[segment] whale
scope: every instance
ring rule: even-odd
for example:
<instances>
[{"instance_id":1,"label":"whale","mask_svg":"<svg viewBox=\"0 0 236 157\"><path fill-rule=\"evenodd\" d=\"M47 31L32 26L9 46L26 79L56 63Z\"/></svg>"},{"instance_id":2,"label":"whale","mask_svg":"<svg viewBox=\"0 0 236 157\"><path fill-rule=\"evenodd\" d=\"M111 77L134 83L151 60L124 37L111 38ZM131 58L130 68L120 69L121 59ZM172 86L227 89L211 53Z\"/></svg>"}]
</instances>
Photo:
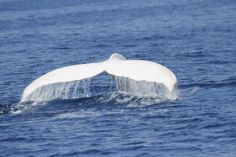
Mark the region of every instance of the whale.
<instances>
[{"instance_id":1,"label":"whale","mask_svg":"<svg viewBox=\"0 0 236 157\"><path fill-rule=\"evenodd\" d=\"M158 63L146 60L132 60L134 59L129 60L125 58L125 57L118 53L115 53L110 56L110 58L106 60L101 62L93 63L81 64L63 67L49 72L45 74L33 81L25 88L21 97L21 102L24 102L28 100L27 98L36 90L45 86L58 83L63 83L67 82L78 81L91 78L96 76L104 72L113 76L122 77L130 79L136 81L144 81L158 83L162 84L171 92L176 89L177 81L176 75L172 71L166 67Z\"/></svg>"}]
</instances>

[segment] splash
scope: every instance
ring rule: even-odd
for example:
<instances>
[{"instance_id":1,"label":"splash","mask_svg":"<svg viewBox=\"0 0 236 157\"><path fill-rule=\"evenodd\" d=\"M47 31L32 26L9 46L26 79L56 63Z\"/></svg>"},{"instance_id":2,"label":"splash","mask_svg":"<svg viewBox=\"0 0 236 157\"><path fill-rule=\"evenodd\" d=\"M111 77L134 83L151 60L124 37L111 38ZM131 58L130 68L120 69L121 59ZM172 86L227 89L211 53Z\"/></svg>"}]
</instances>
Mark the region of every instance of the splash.
<instances>
[{"instance_id":1,"label":"splash","mask_svg":"<svg viewBox=\"0 0 236 157\"><path fill-rule=\"evenodd\" d=\"M11 111L12 113L17 114L21 113L25 111L31 110L44 105L47 104L46 102L54 100L66 100L84 98L89 97L100 96L98 100L102 102L116 103L121 104L127 104L128 107L145 106L149 105L156 104L166 101L172 101L177 99L178 95L177 89L170 91L162 84L157 83L153 82L141 81L137 81L124 77L119 77L115 76L107 77L107 75L103 75L93 79L86 79L78 81L69 82L53 84L41 87L37 89L27 97L15 106Z\"/></svg>"},{"instance_id":2,"label":"splash","mask_svg":"<svg viewBox=\"0 0 236 157\"><path fill-rule=\"evenodd\" d=\"M115 92L117 93L107 94L109 95L104 95L98 98L99 102L107 104L121 105L125 105L128 108L140 108L148 106L162 103L168 101L173 101L164 98L150 97L143 97L135 95L131 95L125 92Z\"/></svg>"}]
</instances>

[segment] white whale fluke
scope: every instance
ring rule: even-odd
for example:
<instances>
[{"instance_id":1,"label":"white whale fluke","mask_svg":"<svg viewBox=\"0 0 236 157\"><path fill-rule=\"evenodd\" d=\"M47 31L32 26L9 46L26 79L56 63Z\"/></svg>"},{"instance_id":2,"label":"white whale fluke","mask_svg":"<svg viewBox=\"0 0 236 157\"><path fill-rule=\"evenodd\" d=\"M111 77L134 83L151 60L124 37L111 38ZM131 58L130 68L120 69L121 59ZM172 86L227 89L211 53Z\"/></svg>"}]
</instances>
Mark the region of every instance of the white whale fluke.
<instances>
[{"instance_id":1,"label":"white whale fluke","mask_svg":"<svg viewBox=\"0 0 236 157\"><path fill-rule=\"evenodd\" d=\"M21 98L21 102L29 101L27 99L33 92L42 87L53 84L84 80L95 76L101 73L105 72L114 76L127 78L136 81L144 81L158 83L163 84L170 92L176 89L177 80L175 74L167 68L161 65L154 62L143 60L127 60L121 55L117 53L113 53L108 60L102 62L96 63L83 64L65 67L54 70L40 77L32 82L29 86L25 88Z\"/></svg>"}]
</instances>

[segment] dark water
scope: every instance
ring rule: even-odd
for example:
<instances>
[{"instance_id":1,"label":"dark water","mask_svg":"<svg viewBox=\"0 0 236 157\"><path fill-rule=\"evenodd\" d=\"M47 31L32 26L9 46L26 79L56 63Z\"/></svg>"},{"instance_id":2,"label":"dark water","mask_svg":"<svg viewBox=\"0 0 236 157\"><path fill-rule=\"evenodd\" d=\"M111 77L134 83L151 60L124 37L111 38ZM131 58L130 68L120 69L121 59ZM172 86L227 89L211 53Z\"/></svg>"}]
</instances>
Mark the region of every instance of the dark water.
<instances>
[{"instance_id":1,"label":"dark water","mask_svg":"<svg viewBox=\"0 0 236 157\"><path fill-rule=\"evenodd\" d=\"M184 0L180 1L172 0L126 0L114 1L104 0L100 1L48 0L0 0L0 140L0 156L123 156L168 157L173 155L179 157L191 156L202 157L208 156L236 157L236 29L236 0ZM138 100L122 101L122 97L117 100L106 101L106 95L98 96L82 99L50 102L33 108L21 114L14 115L9 112L12 107L19 102L22 91L32 80L53 69L69 65L91 62L101 61L109 57L114 52L119 52L128 58L152 60L168 67L176 73L178 80L178 86L180 93L180 98L174 102L170 101L144 105Z\"/></svg>"}]
</instances>

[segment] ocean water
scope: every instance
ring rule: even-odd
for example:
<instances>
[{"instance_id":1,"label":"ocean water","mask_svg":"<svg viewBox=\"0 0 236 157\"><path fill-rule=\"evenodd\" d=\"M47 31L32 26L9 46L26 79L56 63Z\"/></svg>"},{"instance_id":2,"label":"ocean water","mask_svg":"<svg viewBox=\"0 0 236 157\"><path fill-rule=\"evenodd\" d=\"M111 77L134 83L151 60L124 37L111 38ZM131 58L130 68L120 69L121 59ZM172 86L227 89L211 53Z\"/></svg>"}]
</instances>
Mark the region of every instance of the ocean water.
<instances>
[{"instance_id":1,"label":"ocean water","mask_svg":"<svg viewBox=\"0 0 236 157\"><path fill-rule=\"evenodd\" d=\"M182 157L236 157L236 28L236 0L144 0L121 0L117 1L103 0L85 0L56 0L0 0L0 156L70 156L149 157L167 157L171 156ZM108 58L114 52L118 52L129 59L145 59L160 63L171 69L177 75L179 96L175 101L137 97L133 96L107 92L110 86L103 77L93 84L94 90L103 94L93 95L79 99L56 100L48 102L36 103L32 102L23 104L19 107L25 110L17 115L12 112L19 103L24 88L36 78L54 69L70 65L102 61Z\"/></svg>"}]
</instances>

